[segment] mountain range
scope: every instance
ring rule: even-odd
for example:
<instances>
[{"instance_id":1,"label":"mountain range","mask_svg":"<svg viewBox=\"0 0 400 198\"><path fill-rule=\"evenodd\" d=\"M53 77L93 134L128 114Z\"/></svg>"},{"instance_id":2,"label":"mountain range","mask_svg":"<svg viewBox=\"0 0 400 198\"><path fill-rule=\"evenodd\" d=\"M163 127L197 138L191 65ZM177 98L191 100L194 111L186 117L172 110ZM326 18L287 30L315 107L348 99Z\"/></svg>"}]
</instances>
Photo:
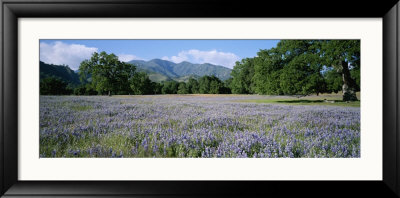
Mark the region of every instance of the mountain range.
<instances>
[{"instance_id":1,"label":"mountain range","mask_svg":"<svg viewBox=\"0 0 400 198\"><path fill-rule=\"evenodd\" d=\"M201 64L194 64L186 61L179 63L175 63L170 61L158 59L153 59L149 61L137 60L128 61L128 63L135 65L139 71L144 71L149 75L150 79L156 82L171 80L180 81L184 81L184 79L189 79L190 77L197 78L206 75L210 76L214 75L222 80L226 80L230 77L231 69L221 66L207 63Z\"/></svg>"},{"instance_id":2,"label":"mountain range","mask_svg":"<svg viewBox=\"0 0 400 198\"><path fill-rule=\"evenodd\" d=\"M67 66L63 65L58 65L48 64L41 61L40 62L40 79L43 79L49 77L57 77L70 84L75 85L79 85L80 83L79 75L74 71Z\"/></svg>"},{"instance_id":3,"label":"mountain range","mask_svg":"<svg viewBox=\"0 0 400 198\"><path fill-rule=\"evenodd\" d=\"M146 72L151 80L155 82L158 82L174 80L180 82L187 82L191 78L197 79L205 75L211 76L214 75L222 80L226 80L230 77L231 69L221 66L207 63L201 64L194 64L186 61L179 63L174 63L170 61L158 59L153 59L148 61L138 60L134 60L127 62L134 65L137 67L137 71ZM41 79L52 76L60 78L65 81L71 84L76 85L80 84L79 76L76 71L71 70L68 66L63 65L59 65L49 64L40 61L40 77Z\"/></svg>"}]
</instances>

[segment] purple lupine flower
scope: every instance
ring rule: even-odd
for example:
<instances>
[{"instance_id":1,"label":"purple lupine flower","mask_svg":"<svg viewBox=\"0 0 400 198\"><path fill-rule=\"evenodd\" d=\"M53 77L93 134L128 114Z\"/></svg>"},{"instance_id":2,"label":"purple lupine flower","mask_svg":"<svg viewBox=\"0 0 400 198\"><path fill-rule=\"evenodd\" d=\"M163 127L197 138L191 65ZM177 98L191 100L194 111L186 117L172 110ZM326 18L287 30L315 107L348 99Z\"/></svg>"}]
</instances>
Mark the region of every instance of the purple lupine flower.
<instances>
[{"instance_id":1,"label":"purple lupine flower","mask_svg":"<svg viewBox=\"0 0 400 198\"><path fill-rule=\"evenodd\" d=\"M340 157L360 157L360 108L321 106L296 106L273 104L234 103L236 97L240 100L244 97L253 98L262 98L268 96L227 96L209 97L189 96L172 99L161 96L122 98L115 97L87 96L72 97L68 96L40 96L40 150L41 156L48 157L56 156L51 152L56 149L57 153L69 153L68 157L85 157L90 156L111 157L121 153L111 149L124 146L132 152L124 153L124 157L155 157L167 157L168 150L172 150L172 157L196 156L201 157ZM91 143L118 137L125 137L127 141L117 142L111 142L107 145L96 145ZM88 144L76 147L77 140L81 144ZM62 148L69 149L73 147L70 151L58 149ZM162 145L163 152L159 149Z\"/></svg>"}]
</instances>

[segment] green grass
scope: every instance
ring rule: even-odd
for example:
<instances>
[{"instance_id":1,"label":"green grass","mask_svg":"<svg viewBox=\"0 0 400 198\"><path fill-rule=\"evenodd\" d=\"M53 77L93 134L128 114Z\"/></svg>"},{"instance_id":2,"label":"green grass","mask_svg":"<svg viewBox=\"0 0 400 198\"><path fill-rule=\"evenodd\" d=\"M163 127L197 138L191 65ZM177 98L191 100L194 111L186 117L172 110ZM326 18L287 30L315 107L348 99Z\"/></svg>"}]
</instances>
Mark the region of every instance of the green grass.
<instances>
[{"instance_id":1,"label":"green grass","mask_svg":"<svg viewBox=\"0 0 400 198\"><path fill-rule=\"evenodd\" d=\"M297 105L318 105L337 106L356 107L360 107L360 101L345 102L341 100L327 100L327 101L316 99L256 99L252 100L238 100L238 102L243 102L262 103L273 103L278 104Z\"/></svg>"},{"instance_id":2,"label":"green grass","mask_svg":"<svg viewBox=\"0 0 400 198\"><path fill-rule=\"evenodd\" d=\"M77 105L79 106L71 106L70 109L77 111L85 111L93 109L93 107L91 106Z\"/></svg>"},{"instance_id":3,"label":"green grass","mask_svg":"<svg viewBox=\"0 0 400 198\"><path fill-rule=\"evenodd\" d=\"M337 93L327 94L328 93L317 95L311 95L299 98L294 96L283 96L280 98L276 98L256 99L238 100L235 102L239 102L262 103L279 104L294 105L316 105L335 106L356 107L360 107L360 100L361 96L359 91L356 94L358 99L360 99L358 101L346 102L342 101L342 95L341 93Z\"/></svg>"}]
</instances>

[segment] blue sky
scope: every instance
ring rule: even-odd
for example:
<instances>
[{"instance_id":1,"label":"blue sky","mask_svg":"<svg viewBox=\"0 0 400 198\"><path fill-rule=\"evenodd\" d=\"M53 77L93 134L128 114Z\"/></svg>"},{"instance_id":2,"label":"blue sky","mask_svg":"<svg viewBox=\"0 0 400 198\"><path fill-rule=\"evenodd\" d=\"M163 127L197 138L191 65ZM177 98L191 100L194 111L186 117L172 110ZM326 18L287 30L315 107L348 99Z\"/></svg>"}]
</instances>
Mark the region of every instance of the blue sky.
<instances>
[{"instance_id":1,"label":"blue sky","mask_svg":"<svg viewBox=\"0 0 400 198\"><path fill-rule=\"evenodd\" d=\"M113 53L118 56L121 61L140 60L150 60L156 58L167 60L178 63L184 61L195 63L208 63L225 66L229 68L233 68L235 62L247 57L254 57L260 49L269 49L276 46L279 40L144 40L139 40L40 40L40 60L47 63L68 65L75 70L79 67L80 62L89 58L93 52L98 52L105 51L108 53Z\"/></svg>"}]
</instances>

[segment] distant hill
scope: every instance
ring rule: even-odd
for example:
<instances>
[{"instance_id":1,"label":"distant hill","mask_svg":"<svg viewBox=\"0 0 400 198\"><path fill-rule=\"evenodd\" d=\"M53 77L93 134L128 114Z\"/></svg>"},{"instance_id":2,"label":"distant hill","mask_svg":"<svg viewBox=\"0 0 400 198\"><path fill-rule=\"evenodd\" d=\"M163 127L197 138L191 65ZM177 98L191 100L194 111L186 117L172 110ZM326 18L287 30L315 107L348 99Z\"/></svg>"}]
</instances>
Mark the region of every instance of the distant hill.
<instances>
[{"instance_id":1,"label":"distant hill","mask_svg":"<svg viewBox=\"0 0 400 198\"><path fill-rule=\"evenodd\" d=\"M200 76L194 75L185 75L187 76L183 76L176 78L172 79L178 82L183 82L187 83L191 77L192 78L197 80L201 77Z\"/></svg>"},{"instance_id":2,"label":"distant hill","mask_svg":"<svg viewBox=\"0 0 400 198\"><path fill-rule=\"evenodd\" d=\"M138 60L134 60L127 62L137 66L137 71L146 72L151 80L155 82L160 82L174 80L180 82L187 82L191 78L198 79L202 76L207 75L214 75L222 80L226 80L230 77L231 69L221 66L209 64L208 63L202 64L195 64L188 62L182 62L178 64L169 61L158 59L153 59L149 61ZM80 80L77 71L74 71L67 66L62 65L58 65L48 64L40 61L40 79L53 76L53 77L57 77L70 84L75 85L80 85Z\"/></svg>"},{"instance_id":3,"label":"distant hill","mask_svg":"<svg viewBox=\"0 0 400 198\"><path fill-rule=\"evenodd\" d=\"M79 85L80 83L79 75L74 71L67 66L59 65L48 64L41 61L40 62L40 79L43 79L49 77L57 77L66 82L73 85Z\"/></svg>"},{"instance_id":4,"label":"distant hill","mask_svg":"<svg viewBox=\"0 0 400 198\"><path fill-rule=\"evenodd\" d=\"M143 71L149 74L151 80L158 82L163 81L170 80L183 81L187 81L191 75L191 77L198 77L206 75L214 75L222 80L226 80L230 77L231 69L222 66L214 65L208 63L202 64L195 64L185 61L177 64L166 60L157 59L153 59L149 61L138 60L134 60L127 62L137 66L138 71Z\"/></svg>"},{"instance_id":5,"label":"distant hill","mask_svg":"<svg viewBox=\"0 0 400 198\"><path fill-rule=\"evenodd\" d=\"M156 73L160 74L169 78L179 77L180 76L175 73L174 73L173 69L176 64L172 62L159 59L153 59L149 61L138 60L134 60L127 62L134 65L135 65L139 71L144 71L148 73Z\"/></svg>"},{"instance_id":6,"label":"distant hill","mask_svg":"<svg viewBox=\"0 0 400 198\"><path fill-rule=\"evenodd\" d=\"M207 63L201 64L195 64L188 62L184 61L176 65L173 69L174 72L180 76L192 75L201 76L207 75L210 76L214 75L222 80L226 80L230 77L231 69L221 66L211 64Z\"/></svg>"}]
</instances>

